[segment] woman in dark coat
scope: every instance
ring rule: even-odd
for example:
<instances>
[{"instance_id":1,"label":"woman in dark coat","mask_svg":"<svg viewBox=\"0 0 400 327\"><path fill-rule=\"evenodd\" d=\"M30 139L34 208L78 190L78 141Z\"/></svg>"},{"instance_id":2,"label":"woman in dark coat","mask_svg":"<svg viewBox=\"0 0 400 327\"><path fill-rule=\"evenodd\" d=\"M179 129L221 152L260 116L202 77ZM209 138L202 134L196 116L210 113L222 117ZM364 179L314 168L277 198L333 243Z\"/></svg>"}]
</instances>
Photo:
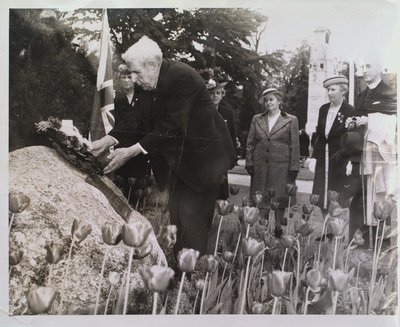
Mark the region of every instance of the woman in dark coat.
<instances>
[{"instance_id":1,"label":"woman in dark coat","mask_svg":"<svg viewBox=\"0 0 400 327\"><path fill-rule=\"evenodd\" d=\"M251 176L250 196L252 198L255 192L260 191L263 195L263 200L258 206L263 217L268 219L271 199L270 200L267 189L274 188L276 193L276 198L279 203L279 207L275 212L275 236L280 237L282 233L281 222L284 216L284 211L288 204L288 197L285 190L286 184L295 182L299 168L300 155L299 152L299 131L297 118L280 110L280 106L282 101L282 96L281 92L274 88L269 88L263 92L262 97L260 101L265 108L265 112L254 116L251 123L246 148L246 168Z\"/></svg>"},{"instance_id":2,"label":"woman in dark coat","mask_svg":"<svg viewBox=\"0 0 400 327\"><path fill-rule=\"evenodd\" d=\"M342 76L337 76L326 79L322 84L326 88L330 102L325 104L320 108L316 132L316 140L313 149L312 159L309 166L311 171L315 170L313 189L313 194L317 194L320 196L317 204L321 209L325 216L329 205L328 196L328 189L340 193L344 190L346 175L346 165L349 163L348 158L343 155L340 150L340 140L345 131L345 123L347 118L354 116L354 108L345 101L344 97L348 90L348 81L346 77Z\"/></svg>"}]
</instances>

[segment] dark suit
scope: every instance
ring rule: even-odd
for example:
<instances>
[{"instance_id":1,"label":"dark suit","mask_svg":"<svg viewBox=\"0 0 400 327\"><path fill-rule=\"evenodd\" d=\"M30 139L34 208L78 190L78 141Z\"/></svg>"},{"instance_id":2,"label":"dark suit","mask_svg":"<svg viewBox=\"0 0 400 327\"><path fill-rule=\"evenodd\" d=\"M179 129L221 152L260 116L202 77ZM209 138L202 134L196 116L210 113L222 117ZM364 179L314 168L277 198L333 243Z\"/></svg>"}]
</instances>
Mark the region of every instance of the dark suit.
<instances>
[{"instance_id":1,"label":"dark suit","mask_svg":"<svg viewBox=\"0 0 400 327\"><path fill-rule=\"evenodd\" d=\"M207 239L212 220L215 203L222 175L232 167L235 158L233 146L225 122L215 108L204 83L204 79L188 65L178 62L163 60L156 88L154 92L154 102L151 117L154 127L140 142L141 146L149 153L154 176L158 185L162 189L168 185L170 189L170 209L171 223L176 224L178 228L178 238L175 250L185 247L197 249L203 254L207 252Z\"/></svg>"},{"instance_id":2,"label":"dark suit","mask_svg":"<svg viewBox=\"0 0 400 327\"><path fill-rule=\"evenodd\" d=\"M352 117L354 114L354 107L343 101L343 102L335 118L327 138L325 135L325 130L328 112L330 107L330 103L325 104L320 108L316 130L316 140L313 147L313 153L312 157L317 160L312 193L320 196L317 204L320 208L326 209L329 203L326 201L326 207L324 208L325 186L326 177L325 176L326 171L325 167L326 145L328 145L329 164L328 173L328 180L327 189L342 193L344 187L346 176L346 166L348 162L348 158L341 154L340 140L345 131L345 122L348 117Z\"/></svg>"},{"instance_id":3,"label":"dark suit","mask_svg":"<svg viewBox=\"0 0 400 327\"><path fill-rule=\"evenodd\" d=\"M114 101L114 108L115 125L109 134L120 142L116 147L128 147L140 141L144 136L146 131L151 130L150 119L150 113L148 109L152 104L153 99L150 93L137 89L130 104L125 92L117 91ZM119 175L125 178L130 177L140 178L149 173L148 164L148 158L142 154L141 154L136 157L131 159L124 165L116 171L116 175Z\"/></svg>"},{"instance_id":4,"label":"dark suit","mask_svg":"<svg viewBox=\"0 0 400 327\"><path fill-rule=\"evenodd\" d=\"M389 86L382 81L373 89L369 89L368 87L357 96L355 107L355 116L366 116L371 113L381 113L391 115L396 115L397 111L397 104L395 91ZM360 173L360 158L356 158L353 162L352 179L352 184L351 186L354 196L351 203L350 208L349 236L352 237L357 228L367 231L366 225L364 225L363 206L367 206L365 202L363 203L363 197L362 186L364 181L364 195L367 194L366 184L367 180L365 177L363 182ZM369 124L374 122L368 122Z\"/></svg>"}]
</instances>

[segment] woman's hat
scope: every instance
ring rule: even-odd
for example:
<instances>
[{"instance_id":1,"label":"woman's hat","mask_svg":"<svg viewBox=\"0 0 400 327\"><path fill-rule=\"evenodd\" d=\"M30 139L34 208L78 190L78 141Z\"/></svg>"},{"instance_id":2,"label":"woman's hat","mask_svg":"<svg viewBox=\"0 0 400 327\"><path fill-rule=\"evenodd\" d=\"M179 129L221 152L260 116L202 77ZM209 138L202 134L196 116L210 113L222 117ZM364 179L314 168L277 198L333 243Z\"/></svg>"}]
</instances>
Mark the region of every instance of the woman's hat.
<instances>
[{"instance_id":1,"label":"woman's hat","mask_svg":"<svg viewBox=\"0 0 400 327\"><path fill-rule=\"evenodd\" d=\"M126 64L120 64L118 67L118 72L121 74L126 75L131 74L131 72L129 68Z\"/></svg>"},{"instance_id":2,"label":"woman's hat","mask_svg":"<svg viewBox=\"0 0 400 327\"><path fill-rule=\"evenodd\" d=\"M262 93L261 99L262 98L263 98L267 96L272 94L276 94L280 96L281 97L283 96L282 92L275 88L269 88L265 90Z\"/></svg>"},{"instance_id":3,"label":"woman's hat","mask_svg":"<svg viewBox=\"0 0 400 327\"><path fill-rule=\"evenodd\" d=\"M215 90L221 88L223 88L227 83L228 82L219 83L212 79L208 79L210 80L206 81L206 87L208 90L209 91Z\"/></svg>"},{"instance_id":4,"label":"woman's hat","mask_svg":"<svg viewBox=\"0 0 400 327\"><path fill-rule=\"evenodd\" d=\"M344 76L333 76L323 81L323 87L326 88L327 88L332 85L343 84L349 85L348 84L348 79Z\"/></svg>"}]
</instances>

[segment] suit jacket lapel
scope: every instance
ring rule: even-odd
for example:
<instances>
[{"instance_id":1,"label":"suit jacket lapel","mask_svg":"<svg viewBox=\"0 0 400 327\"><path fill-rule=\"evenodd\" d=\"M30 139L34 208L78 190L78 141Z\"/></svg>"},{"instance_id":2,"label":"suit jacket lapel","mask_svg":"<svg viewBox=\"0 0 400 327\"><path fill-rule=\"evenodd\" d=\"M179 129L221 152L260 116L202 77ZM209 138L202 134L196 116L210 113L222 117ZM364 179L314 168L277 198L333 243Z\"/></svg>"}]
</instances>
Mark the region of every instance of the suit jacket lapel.
<instances>
[{"instance_id":1,"label":"suit jacket lapel","mask_svg":"<svg viewBox=\"0 0 400 327\"><path fill-rule=\"evenodd\" d=\"M267 114L262 114L264 115L259 116L257 120L257 121L262 129L263 129L268 136L270 134L269 130L268 119Z\"/></svg>"},{"instance_id":2,"label":"suit jacket lapel","mask_svg":"<svg viewBox=\"0 0 400 327\"><path fill-rule=\"evenodd\" d=\"M334 131L337 127L339 123L338 118L338 116L343 112L345 103L343 100L341 107L340 107L338 112L334 119L334 120L328 135L328 139L331 135L332 131ZM326 123L326 118L327 114L325 117L325 121Z\"/></svg>"},{"instance_id":3,"label":"suit jacket lapel","mask_svg":"<svg viewBox=\"0 0 400 327\"><path fill-rule=\"evenodd\" d=\"M273 126L270 134L272 135L272 134L276 133L276 132L287 124L288 124L290 120L287 116L283 116L280 114L274 126Z\"/></svg>"}]
</instances>

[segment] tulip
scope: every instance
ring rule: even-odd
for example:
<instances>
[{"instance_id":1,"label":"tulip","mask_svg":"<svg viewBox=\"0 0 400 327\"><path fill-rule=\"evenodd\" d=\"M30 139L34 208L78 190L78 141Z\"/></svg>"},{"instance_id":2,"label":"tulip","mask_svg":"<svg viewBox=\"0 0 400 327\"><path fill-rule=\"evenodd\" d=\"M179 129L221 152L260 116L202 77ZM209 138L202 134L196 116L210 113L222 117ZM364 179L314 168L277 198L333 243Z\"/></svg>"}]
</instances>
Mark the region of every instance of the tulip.
<instances>
[{"instance_id":1,"label":"tulip","mask_svg":"<svg viewBox=\"0 0 400 327\"><path fill-rule=\"evenodd\" d=\"M385 221L386 219L390 218L393 207L391 203L387 201L380 201L374 203L374 216L377 220L381 221Z\"/></svg>"},{"instance_id":2,"label":"tulip","mask_svg":"<svg viewBox=\"0 0 400 327\"><path fill-rule=\"evenodd\" d=\"M223 260L228 263L232 263L233 261L234 255L235 254L229 251L224 251L222 255Z\"/></svg>"},{"instance_id":3,"label":"tulip","mask_svg":"<svg viewBox=\"0 0 400 327\"><path fill-rule=\"evenodd\" d=\"M260 191L256 191L253 196L253 199L257 206L261 203L263 199L263 195Z\"/></svg>"},{"instance_id":4,"label":"tulip","mask_svg":"<svg viewBox=\"0 0 400 327\"><path fill-rule=\"evenodd\" d=\"M307 272L305 280L306 284L311 290L312 292L317 293L321 291L322 281L323 283L323 277L320 271L315 269L312 269Z\"/></svg>"},{"instance_id":5,"label":"tulip","mask_svg":"<svg viewBox=\"0 0 400 327\"><path fill-rule=\"evenodd\" d=\"M71 231L74 242L75 241L79 243L83 241L91 232L92 231L92 227L90 224L78 219L74 219Z\"/></svg>"},{"instance_id":6,"label":"tulip","mask_svg":"<svg viewBox=\"0 0 400 327\"><path fill-rule=\"evenodd\" d=\"M108 279L111 285L115 286L119 283L121 275L121 273L113 271L109 273L109 275Z\"/></svg>"},{"instance_id":7,"label":"tulip","mask_svg":"<svg viewBox=\"0 0 400 327\"><path fill-rule=\"evenodd\" d=\"M315 194L311 194L310 197L310 204L315 205L316 205L319 200L319 195Z\"/></svg>"},{"instance_id":8,"label":"tulip","mask_svg":"<svg viewBox=\"0 0 400 327\"><path fill-rule=\"evenodd\" d=\"M179 314L178 313L180 302L180 297L182 292L183 286L185 280L185 276L187 272L192 272L196 266L197 260L199 256L199 251L193 250L195 249L191 249L183 248L178 254L178 266L182 273L180 285L177 297L177 299L174 311L175 314ZM207 280L207 275L206 278Z\"/></svg>"},{"instance_id":9,"label":"tulip","mask_svg":"<svg viewBox=\"0 0 400 327\"><path fill-rule=\"evenodd\" d=\"M337 201L339 194L338 192L330 190L328 190L328 198L329 202L337 202Z\"/></svg>"},{"instance_id":10,"label":"tulip","mask_svg":"<svg viewBox=\"0 0 400 327\"><path fill-rule=\"evenodd\" d=\"M265 227L267 227L269 224L269 220L264 218L261 218L259 221L259 225Z\"/></svg>"},{"instance_id":11,"label":"tulip","mask_svg":"<svg viewBox=\"0 0 400 327\"><path fill-rule=\"evenodd\" d=\"M17 191L12 191L10 192L9 193L9 211L12 213L20 213L24 211L28 206L30 202L30 198L21 192Z\"/></svg>"},{"instance_id":12,"label":"tulip","mask_svg":"<svg viewBox=\"0 0 400 327\"><path fill-rule=\"evenodd\" d=\"M333 291L343 292L347 290L348 288L348 284L349 280L353 274L354 270L354 268L347 274L339 269L335 270L328 268L329 280L329 284L331 287Z\"/></svg>"},{"instance_id":13,"label":"tulip","mask_svg":"<svg viewBox=\"0 0 400 327\"><path fill-rule=\"evenodd\" d=\"M39 286L33 285L30 289L27 298L28 305L30 310L35 314L41 314L49 311L52 304L54 300L56 295L56 291L52 287L48 286Z\"/></svg>"},{"instance_id":14,"label":"tulip","mask_svg":"<svg viewBox=\"0 0 400 327\"><path fill-rule=\"evenodd\" d=\"M302 206L302 210L305 215L311 215L314 209L314 206L312 205L305 204Z\"/></svg>"},{"instance_id":15,"label":"tulip","mask_svg":"<svg viewBox=\"0 0 400 327\"><path fill-rule=\"evenodd\" d=\"M267 193L268 195L271 199L275 197L276 193L275 189L273 188L269 188L268 190L267 188Z\"/></svg>"},{"instance_id":16,"label":"tulip","mask_svg":"<svg viewBox=\"0 0 400 327\"><path fill-rule=\"evenodd\" d=\"M299 209L299 205L297 204L293 206L292 207L292 211L298 211Z\"/></svg>"},{"instance_id":17,"label":"tulip","mask_svg":"<svg viewBox=\"0 0 400 327\"><path fill-rule=\"evenodd\" d=\"M263 243L258 241L255 239L251 237L247 238L249 239L243 239L242 241L242 245L243 255L246 257L255 257L262 249L263 251Z\"/></svg>"},{"instance_id":18,"label":"tulip","mask_svg":"<svg viewBox=\"0 0 400 327\"><path fill-rule=\"evenodd\" d=\"M342 208L340 206L337 202L332 202L329 204L328 211L328 212L331 217L335 217L340 216L343 212Z\"/></svg>"},{"instance_id":19,"label":"tulip","mask_svg":"<svg viewBox=\"0 0 400 327\"><path fill-rule=\"evenodd\" d=\"M133 249L133 253L132 258L137 260L145 258L146 256L150 254L153 248L152 243L148 242L146 242L139 247L134 247Z\"/></svg>"},{"instance_id":20,"label":"tulip","mask_svg":"<svg viewBox=\"0 0 400 327\"><path fill-rule=\"evenodd\" d=\"M234 204L233 213L235 214L239 214L240 208L239 206L235 205Z\"/></svg>"},{"instance_id":21,"label":"tulip","mask_svg":"<svg viewBox=\"0 0 400 327\"><path fill-rule=\"evenodd\" d=\"M339 218L332 218L328 223L330 227L331 231L331 232L335 237L340 238L344 236L348 222L343 219Z\"/></svg>"},{"instance_id":22,"label":"tulip","mask_svg":"<svg viewBox=\"0 0 400 327\"><path fill-rule=\"evenodd\" d=\"M283 296L285 292L290 278L292 274L291 272L287 272L278 270L274 270L269 276L268 281L268 288L273 296L278 297L279 297Z\"/></svg>"},{"instance_id":23,"label":"tulip","mask_svg":"<svg viewBox=\"0 0 400 327\"><path fill-rule=\"evenodd\" d=\"M297 233L303 236L307 236L311 234L314 230L314 227L310 226L307 221L306 221L302 219L295 221L294 228L296 233Z\"/></svg>"},{"instance_id":24,"label":"tulip","mask_svg":"<svg viewBox=\"0 0 400 327\"><path fill-rule=\"evenodd\" d=\"M352 239L353 243L359 246L361 246L363 245L365 241L363 237L363 234L360 229L357 229L354 234Z\"/></svg>"},{"instance_id":25,"label":"tulip","mask_svg":"<svg viewBox=\"0 0 400 327\"><path fill-rule=\"evenodd\" d=\"M101 228L103 240L106 244L111 245L115 245L119 243L121 241L122 237L122 227L119 223L106 222Z\"/></svg>"},{"instance_id":26,"label":"tulip","mask_svg":"<svg viewBox=\"0 0 400 327\"><path fill-rule=\"evenodd\" d=\"M256 302L252 307L251 311L252 311L253 314L264 314L265 312L265 305L262 303Z\"/></svg>"},{"instance_id":27,"label":"tulip","mask_svg":"<svg viewBox=\"0 0 400 327\"><path fill-rule=\"evenodd\" d=\"M226 200L218 200L217 199L216 204L217 211L220 216L224 216L229 214L233 212L234 206L235 205L231 204Z\"/></svg>"},{"instance_id":28,"label":"tulip","mask_svg":"<svg viewBox=\"0 0 400 327\"><path fill-rule=\"evenodd\" d=\"M251 225L255 224L261 217L260 214L259 209L255 207L249 207L247 206L243 208L243 219L246 224Z\"/></svg>"},{"instance_id":29,"label":"tulip","mask_svg":"<svg viewBox=\"0 0 400 327\"><path fill-rule=\"evenodd\" d=\"M203 267L205 271L205 272L212 273L216 270L218 266L218 262L214 255L205 255L202 257L203 263Z\"/></svg>"},{"instance_id":30,"label":"tulip","mask_svg":"<svg viewBox=\"0 0 400 327\"><path fill-rule=\"evenodd\" d=\"M249 206L250 206L250 201L247 197L243 197L242 200L242 207Z\"/></svg>"},{"instance_id":31,"label":"tulip","mask_svg":"<svg viewBox=\"0 0 400 327\"><path fill-rule=\"evenodd\" d=\"M167 248L171 248L176 244L177 238L177 226L175 225L170 225L164 226L165 225L161 226L160 231L158 237L158 241L162 248L167 249Z\"/></svg>"},{"instance_id":32,"label":"tulip","mask_svg":"<svg viewBox=\"0 0 400 327\"><path fill-rule=\"evenodd\" d=\"M177 258L178 264L179 269L183 272L192 272L195 268L200 252L193 249L183 248L183 249L179 251Z\"/></svg>"},{"instance_id":33,"label":"tulip","mask_svg":"<svg viewBox=\"0 0 400 327\"><path fill-rule=\"evenodd\" d=\"M295 195L297 190L297 186L294 184L286 184L286 192L289 196L293 196Z\"/></svg>"},{"instance_id":34,"label":"tulip","mask_svg":"<svg viewBox=\"0 0 400 327\"><path fill-rule=\"evenodd\" d=\"M272 200L270 206L272 210L277 210L279 208L280 204L278 201L274 200Z\"/></svg>"},{"instance_id":35,"label":"tulip","mask_svg":"<svg viewBox=\"0 0 400 327\"><path fill-rule=\"evenodd\" d=\"M21 250L16 250L9 253L9 265L16 265L20 263L24 254L25 253Z\"/></svg>"},{"instance_id":36,"label":"tulip","mask_svg":"<svg viewBox=\"0 0 400 327\"><path fill-rule=\"evenodd\" d=\"M47 249L46 258L47 262L51 264L55 264L59 262L63 254L63 244L61 243L57 243L53 241L45 245L46 251Z\"/></svg>"},{"instance_id":37,"label":"tulip","mask_svg":"<svg viewBox=\"0 0 400 327\"><path fill-rule=\"evenodd\" d=\"M230 190L230 194L235 195L237 195L239 193L240 187L236 185L230 185L229 192Z\"/></svg>"},{"instance_id":38,"label":"tulip","mask_svg":"<svg viewBox=\"0 0 400 327\"><path fill-rule=\"evenodd\" d=\"M296 241L296 238L292 235L284 235L281 240L282 241L282 245L286 248L290 248L289 249L293 248Z\"/></svg>"},{"instance_id":39,"label":"tulip","mask_svg":"<svg viewBox=\"0 0 400 327\"><path fill-rule=\"evenodd\" d=\"M105 307L104 314L108 313L107 312L109 301L112 293L114 289L118 284L120 280L121 274L113 271L114 272L110 272L109 275L108 279L111 285L106 302ZM96 310L95 311L96 313Z\"/></svg>"},{"instance_id":40,"label":"tulip","mask_svg":"<svg viewBox=\"0 0 400 327\"><path fill-rule=\"evenodd\" d=\"M151 225L140 221L136 221L131 223L124 223L122 230L122 239L125 244L132 247L139 247L144 244L152 230Z\"/></svg>"},{"instance_id":41,"label":"tulip","mask_svg":"<svg viewBox=\"0 0 400 327\"><path fill-rule=\"evenodd\" d=\"M204 282L205 283L204 279L200 279L196 280L195 284L195 288L198 290L202 290L204 286Z\"/></svg>"},{"instance_id":42,"label":"tulip","mask_svg":"<svg viewBox=\"0 0 400 327\"><path fill-rule=\"evenodd\" d=\"M160 266L154 265L148 269L139 269L142 278L147 289L154 292L162 292L166 290L170 284L171 280L175 273L171 268Z\"/></svg>"},{"instance_id":43,"label":"tulip","mask_svg":"<svg viewBox=\"0 0 400 327\"><path fill-rule=\"evenodd\" d=\"M294 216L292 212L289 213L289 218L293 218L293 216Z\"/></svg>"}]
</instances>

